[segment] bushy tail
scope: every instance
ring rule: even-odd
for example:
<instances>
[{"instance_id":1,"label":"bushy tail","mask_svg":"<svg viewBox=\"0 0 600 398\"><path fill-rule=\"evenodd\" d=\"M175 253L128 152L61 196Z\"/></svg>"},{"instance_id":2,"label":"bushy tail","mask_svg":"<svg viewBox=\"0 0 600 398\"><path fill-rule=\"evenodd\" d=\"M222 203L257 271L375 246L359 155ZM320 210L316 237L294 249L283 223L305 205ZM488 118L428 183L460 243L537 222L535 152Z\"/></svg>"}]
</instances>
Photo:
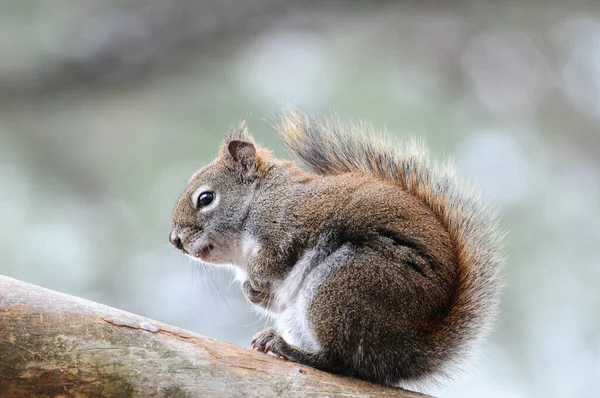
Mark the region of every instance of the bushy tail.
<instances>
[{"instance_id":1,"label":"bushy tail","mask_svg":"<svg viewBox=\"0 0 600 398\"><path fill-rule=\"evenodd\" d=\"M441 165L429 159L427 151L423 145L413 141L400 145L393 145L364 125L344 126L336 118L325 120L317 119L295 111L289 111L281 118L278 129L290 151L315 173L325 175L359 172L373 174L397 184L406 191L422 200L437 216L446 227L457 248L458 270L458 288L452 309L440 328L436 338L439 348L456 361L461 357L457 354L469 353L472 344L485 335L497 312L501 287L499 271L504 260L500 254L503 235L496 219L496 213L486 206L468 184L458 178L455 174L452 164Z\"/></svg>"}]
</instances>

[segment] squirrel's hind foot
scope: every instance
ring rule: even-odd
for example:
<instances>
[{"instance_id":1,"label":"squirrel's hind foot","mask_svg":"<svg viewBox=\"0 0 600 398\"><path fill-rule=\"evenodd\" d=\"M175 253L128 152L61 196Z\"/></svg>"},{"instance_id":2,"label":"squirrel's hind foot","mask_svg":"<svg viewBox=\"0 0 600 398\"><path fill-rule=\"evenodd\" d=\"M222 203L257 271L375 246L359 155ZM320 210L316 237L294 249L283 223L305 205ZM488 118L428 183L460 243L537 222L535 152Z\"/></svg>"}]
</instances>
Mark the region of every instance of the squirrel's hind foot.
<instances>
[{"instance_id":1,"label":"squirrel's hind foot","mask_svg":"<svg viewBox=\"0 0 600 398\"><path fill-rule=\"evenodd\" d=\"M280 335L271 328L258 332L254 337L251 344L251 349L267 354L271 353L280 358L288 360L288 356L284 352L289 351L290 347Z\"/></svg>"}]
</instances>

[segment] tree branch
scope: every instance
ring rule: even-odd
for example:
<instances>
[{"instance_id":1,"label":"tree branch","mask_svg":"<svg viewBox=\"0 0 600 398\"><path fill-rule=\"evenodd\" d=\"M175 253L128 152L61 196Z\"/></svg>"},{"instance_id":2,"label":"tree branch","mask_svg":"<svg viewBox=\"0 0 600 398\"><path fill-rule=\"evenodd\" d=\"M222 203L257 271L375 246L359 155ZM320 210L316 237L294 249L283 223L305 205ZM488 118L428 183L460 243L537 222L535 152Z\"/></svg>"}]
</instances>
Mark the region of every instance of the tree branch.
<instances>
[{"instance_id":1,"label":"tree branch","mask_svg":"<svg viewBox=\"0 0 600 398\"><path fill-rule=\"evenodd\" d=\"M0 275L0 397L19 397L35 395L79 397L86 396L120 397L133 396L156 397L236 396L240 397L325 396L426 397L424 395L396 388L386 388L357 380L333 375L211 339L168 325L86 300L52 291Z\"/></svg>"}]
</instances>

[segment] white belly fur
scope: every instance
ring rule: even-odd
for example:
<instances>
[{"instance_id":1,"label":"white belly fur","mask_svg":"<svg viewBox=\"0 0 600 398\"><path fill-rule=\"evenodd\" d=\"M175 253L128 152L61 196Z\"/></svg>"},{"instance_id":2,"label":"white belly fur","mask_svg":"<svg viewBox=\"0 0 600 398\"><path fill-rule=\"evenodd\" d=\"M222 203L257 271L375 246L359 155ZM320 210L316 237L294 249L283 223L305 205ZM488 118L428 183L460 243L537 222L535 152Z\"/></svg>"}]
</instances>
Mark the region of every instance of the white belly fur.
<instances>
[{"instance_id":1,"label":"white belly fur","mask_svg":"<svg viewBox=\"0 0 600 398\"><path fill-rule=\"evenodd\" d=\"M308 312L319 287L330 278L332 273L346 263L351 251L350 247L342 246L328 256L319 258L320 250L316 248L308 250L294 266L285 279L274 290L275 300L277 311L271 314L275 319L275 328L288 343L310 352L317 352L321 351L321 346L316 338L308 317Z\"/></svg>"}]
</instances>

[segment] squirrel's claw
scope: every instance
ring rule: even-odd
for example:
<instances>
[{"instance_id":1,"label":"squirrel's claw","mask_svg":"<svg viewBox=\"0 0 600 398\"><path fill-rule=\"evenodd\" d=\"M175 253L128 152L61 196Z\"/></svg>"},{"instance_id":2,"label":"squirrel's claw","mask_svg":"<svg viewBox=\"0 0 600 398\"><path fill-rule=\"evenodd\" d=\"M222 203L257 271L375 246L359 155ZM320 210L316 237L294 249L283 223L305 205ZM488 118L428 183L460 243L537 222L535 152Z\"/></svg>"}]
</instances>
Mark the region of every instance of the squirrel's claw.
<instances>
[{"instance_id":1,"label":"squirrel's claw","mask_svg":"<svg viewBox=\"0 0 600 398\"><path fill-rule=\"evenodd\" d=\"M287 360L287 356L283 352L284 348L286 344L285 340L271 328L270 328L256 334L253 339L251 343L251 349L257 351L262 352L266 354L271 353L280 358Z\"/></svg>"}]
</instances>

